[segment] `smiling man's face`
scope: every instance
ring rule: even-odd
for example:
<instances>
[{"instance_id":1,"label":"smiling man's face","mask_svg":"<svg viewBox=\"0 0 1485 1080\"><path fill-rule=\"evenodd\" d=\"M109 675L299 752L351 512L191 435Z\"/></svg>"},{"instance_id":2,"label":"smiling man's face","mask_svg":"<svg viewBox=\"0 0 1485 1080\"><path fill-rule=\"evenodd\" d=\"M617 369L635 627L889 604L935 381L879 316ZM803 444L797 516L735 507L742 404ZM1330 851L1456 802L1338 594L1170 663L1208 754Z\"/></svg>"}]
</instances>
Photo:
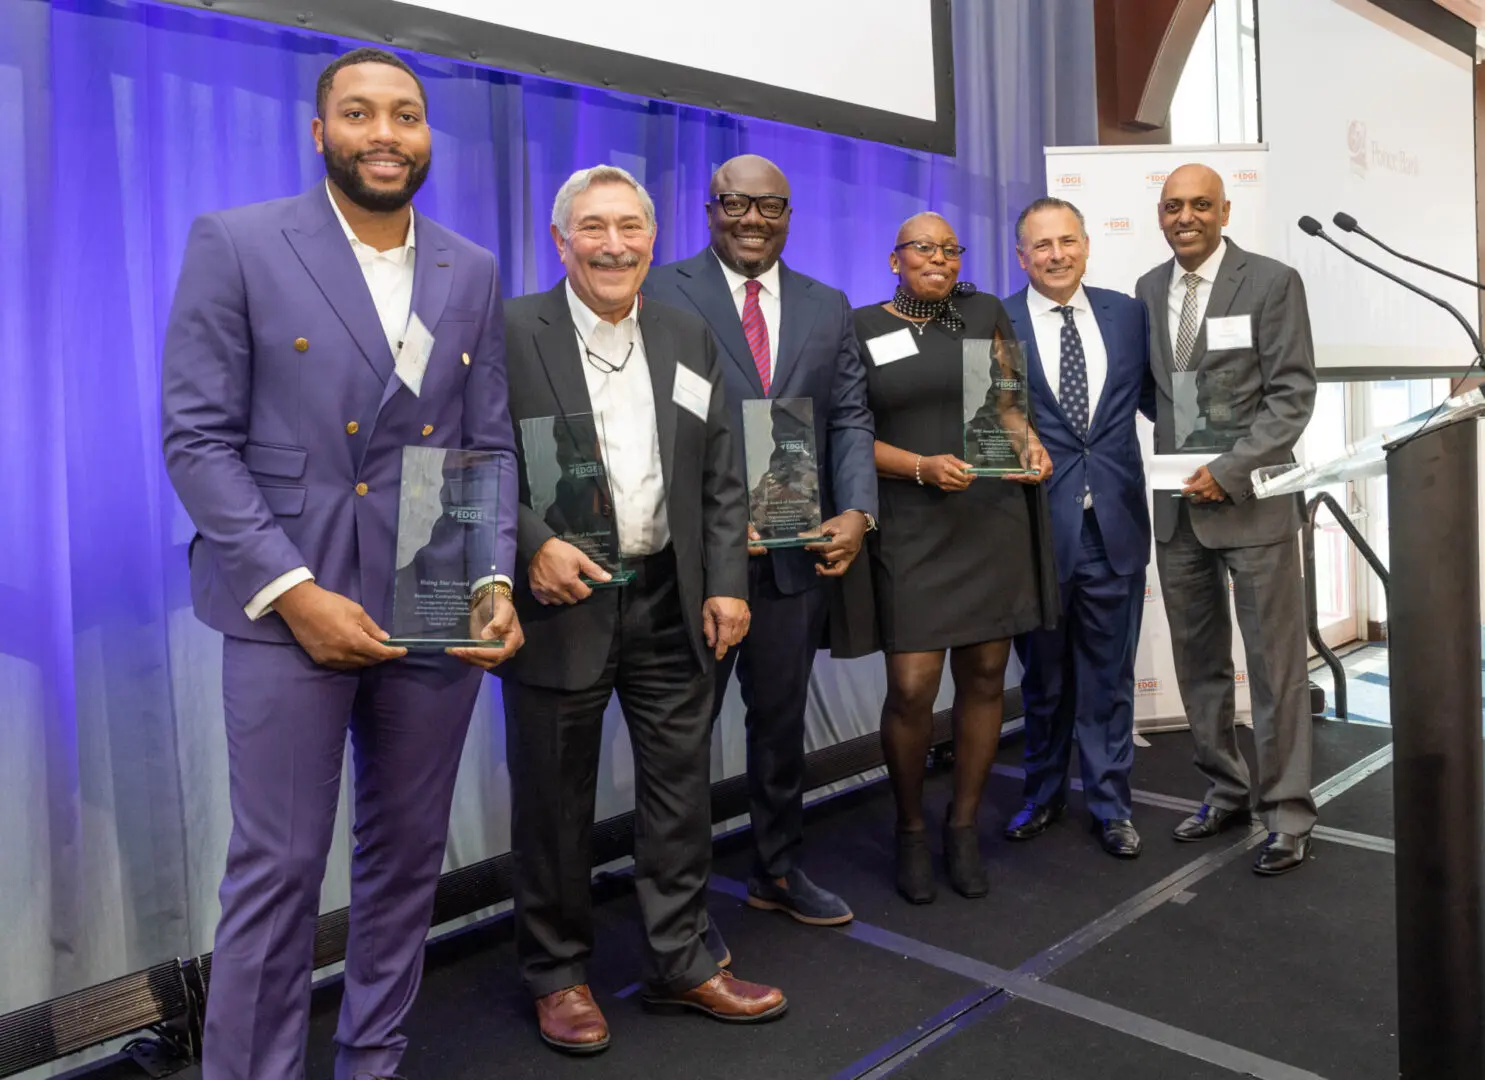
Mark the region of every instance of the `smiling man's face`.
<instances>
[{"instance_id":1,"label":"smiling man's face","mask_svg":"<svg viewBox=\"0 0 1485 1080\"><path fill-rule=\"evenodd\" d=\"M331 85L323 119L317 116L311 126L318 150L323 154L327 178L352 202L374 213L391 213L407 205L427 177L431 161L431 133L426 120L423 97L416 81L403 70L381 62L354 63L337 72Z\"/></svg>"},{"instance_id":2,"label":"smiling man's face","mask_svg":"<svg viewBox=\"0 0 1485 1080\"><path fill-rule=\"evenodd\" d=\"M1184 165L1172 172L1163 187L1159 209L1160 226L1178 262L1186 270L1195 270L1219 247L1231 204L1226 200L1222 179L1214 170L1202 165Z\"/></svg>"}]
</instances>

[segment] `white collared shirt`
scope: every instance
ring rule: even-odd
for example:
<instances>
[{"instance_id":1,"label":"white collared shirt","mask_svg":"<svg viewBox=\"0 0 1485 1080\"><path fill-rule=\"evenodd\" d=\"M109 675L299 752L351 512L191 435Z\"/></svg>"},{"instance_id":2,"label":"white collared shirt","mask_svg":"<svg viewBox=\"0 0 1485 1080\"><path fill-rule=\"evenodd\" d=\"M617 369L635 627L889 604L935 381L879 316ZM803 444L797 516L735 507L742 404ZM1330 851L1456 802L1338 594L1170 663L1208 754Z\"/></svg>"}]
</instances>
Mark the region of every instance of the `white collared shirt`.
<instances>
[{"instance_id":1,"label":"white collared shirt","mask_svg":"<svg viewBox=\"0 0 1485 1080\"><path fill-rule=\"evenodd\" d=\"M1216 249L1195 271L1202 279L1197 287L1197 324L1199 329L1204 318L1215 281L1227 249L1227 242L1224 237ZM1186 290L1184 278L1187 271L1176 261L1173 265L1171 285L1168 292L1169 338L1173 353L1179 338L1179 328Z\"/></svg>"},{"instance_id":2,"label":"white collared shirt","mask_svg":"<svg viewBox=\"0 0 1485 1080\"><path fill-rule=\"evenodd\" d=\"M780 275L779 264L777 260L770 268L756 278L762 286L759 291L758 302L768 332L770 363L770 382L772 382L777 365L781 316ZM734 301L737 312L741 320L746 299L746 284L750 279L738 273L718 258L719 263Z\"/></svg>"},{"instance_id":3,"label":"white collared shirt","mask_svg":"<svg viewBox=\"0 0 1485 1080\"><path fill-rule=\"evenodd\" d=\"M1061 338L1064 316L1057 308L1061 306L1072 306L1074 323L1082 343L1087 377L1088 403L1088 420L1090 431L1098 402L1107 378L1107 351L1101 332L1084 289L1080 284L1066 305L1061 305L1042 294L1033 286L1028 288L1027 304L1043 369L1054 396L1062 404L1061 371ZM1085 489L1084 508L1092 507L1091 492Z\"/></svg>"},{"instance_id":4,"label":"white collared shirt","mask_svg":"<svg viewBox=\"0 0 1485 1080\"><path fill-rule=\"evenodd\" d=\"M415 269L416 213L410 212L407 236L402 246L381 251L361 241L355 234L329 190L327 179L326 194L360 266L393 355L397 355L410 317Z\"/></svg>"},{"instance_id":5,"label":"white collared shirt","mask_svg":"<svg viewBox=\"0 0 1485 1080\"><path fill-rule=\"evenodd\" d=\"M1061 333L1065 318L1056 308L1060 306L1072 306L1074 323L1082 342L1087 374L1088 406L1090 428L1107 376L1107 351L1098 324L1085 291L1081 285L1065 305L1059 305L1032 287L1028 289L1027 302L1039 355L1049 384L1058 401L1062 402L1061 375Z\"/></svg>"},{"instance_id":6,"label":"white collared shirt","mask_svg":"<svg viewBox=\"0 0 1485 1080\"><path fill-rule=\"evenodd\" d=\"M670 539L654 394L643 339L637 323L637 301L617 326L601 319L576 296L569 281L564 287L576 333L578 352L593 409L599 423L602 451L610 485L621 553L627 557L640 557L661 551ZM605 371L601 361L622 369L616 372ZM589 359L584 347L602 359L599 363Z\"/></svg>"},{"instance_id":7,"label":"white collared shirt","mask_svg":"<svg viewBox=\"0 0 1485 1080\"><path fill-rule=\"evenodd\" d=\"M327 178L325 194L359 264L393 356L397 354L410 317L414 281L416 213L411 211L405 242L397 247L382 252L364 243L356 236L331 193ZM314 579L308 567L299 567L276 578L257 593L243 609L250 620L256 621L269 611L273 602L295 585Z\"/></svg>"}]
</instances>

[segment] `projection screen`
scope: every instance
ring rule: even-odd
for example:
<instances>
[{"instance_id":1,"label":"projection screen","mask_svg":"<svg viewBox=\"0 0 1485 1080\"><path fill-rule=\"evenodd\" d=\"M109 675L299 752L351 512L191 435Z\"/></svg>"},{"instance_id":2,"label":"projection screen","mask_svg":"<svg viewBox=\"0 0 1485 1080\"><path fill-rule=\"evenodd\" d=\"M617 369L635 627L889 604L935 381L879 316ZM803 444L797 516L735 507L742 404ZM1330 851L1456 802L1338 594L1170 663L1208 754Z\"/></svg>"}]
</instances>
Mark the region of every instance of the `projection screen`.
<instances>
[{"instance_id":1,"label":"projection screen","mask_svg":"<svg viewBox=\"0 0 1485 1080\"><path fill-rule=\"evenodd\" d=\"M262 20L381 45L640 96L752 116L942 154L955 153L950 0L794 0L789 4L715 5L694 0L563 0L547 3L510 0L318 0L311 6L283 0L158 0L204 11Z\"/></svg>"}]
</instances>

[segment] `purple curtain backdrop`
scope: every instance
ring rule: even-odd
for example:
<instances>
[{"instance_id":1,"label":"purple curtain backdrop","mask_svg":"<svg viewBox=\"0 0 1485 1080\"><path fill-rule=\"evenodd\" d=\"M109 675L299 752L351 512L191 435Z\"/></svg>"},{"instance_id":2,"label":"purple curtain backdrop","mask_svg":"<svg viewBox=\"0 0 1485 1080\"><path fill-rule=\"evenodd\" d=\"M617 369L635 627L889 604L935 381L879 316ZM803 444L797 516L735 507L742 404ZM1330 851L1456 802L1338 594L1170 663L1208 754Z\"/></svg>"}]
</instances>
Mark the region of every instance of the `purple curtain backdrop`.
<instances>
[{"instance_id":1,"label":"purple curtain backdrop","mask_svg":"<svg viewBox=\"0 0 1485 1080\"><path fill-rule=\"evenodd\" d=\"M158 421L158 353L188 227L198 212L301 192L323 175L309 137L315 76L349 42L135 0L0 0L0 143L9 153L0 175L0 823L0 1013L210 945L227 824L218 676L219 644L190 614L184 553L192 531L163 474ZM499 73L436 58L410 58L428 84L435 162L419 208L498 254L509 294L549 287L561 272L546 230L553 194L572 169L605 161L627 167L650 189L659 210L659 260L691 255L705 244L703 197L712 168L738 151L764 153L790 175L796 209L786 261L868 303L890 295L886 256L899 221L924 208L946 214L968 248L966 276L1000 294L1021 285L1009 229L1022 204L1044 192L1042 145L1094 142L1092 0L963 0L955 6L959 154L953 160L745 118ZM492 691L481 701L487 717L465 766L451 852L465 863L500 853L506 832L502 755ZM825 740L875 727L875 704L825 702Z\"/></svg>"}]
</instances>

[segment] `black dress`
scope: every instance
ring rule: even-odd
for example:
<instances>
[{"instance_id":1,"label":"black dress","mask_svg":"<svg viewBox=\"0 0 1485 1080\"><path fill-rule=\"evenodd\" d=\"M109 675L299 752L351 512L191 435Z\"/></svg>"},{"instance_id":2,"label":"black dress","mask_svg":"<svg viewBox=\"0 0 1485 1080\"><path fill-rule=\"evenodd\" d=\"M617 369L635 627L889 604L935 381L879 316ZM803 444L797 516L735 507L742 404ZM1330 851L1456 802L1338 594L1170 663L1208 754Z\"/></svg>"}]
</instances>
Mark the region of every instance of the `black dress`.
<instances>
[{"instance_id":1,"label":"black dress","mask_svg":"<svg viewBox=\"0 0 1485 1080\"><path fill-rule=\"evenodd\" d=\"M1044 489L981 475L964 492L950 493L913 479L879 478L879 530L868 535L880 641L886 653L932 651L1008 638L1033 629L1054 626L1060 605ZM877 440L925 458L941 454L964 456L962 426L962 341L966 338L1015 337L1009 318L996 297L977 293L953 299L967 327L963 332L950 331L938 319L919 328L876 305L855 310L855 326L868 376L869 404L874 414ZM880 366L873 360L868 341L905 328L911 333L919 353Z\"/></svg>"}]
</instances>

